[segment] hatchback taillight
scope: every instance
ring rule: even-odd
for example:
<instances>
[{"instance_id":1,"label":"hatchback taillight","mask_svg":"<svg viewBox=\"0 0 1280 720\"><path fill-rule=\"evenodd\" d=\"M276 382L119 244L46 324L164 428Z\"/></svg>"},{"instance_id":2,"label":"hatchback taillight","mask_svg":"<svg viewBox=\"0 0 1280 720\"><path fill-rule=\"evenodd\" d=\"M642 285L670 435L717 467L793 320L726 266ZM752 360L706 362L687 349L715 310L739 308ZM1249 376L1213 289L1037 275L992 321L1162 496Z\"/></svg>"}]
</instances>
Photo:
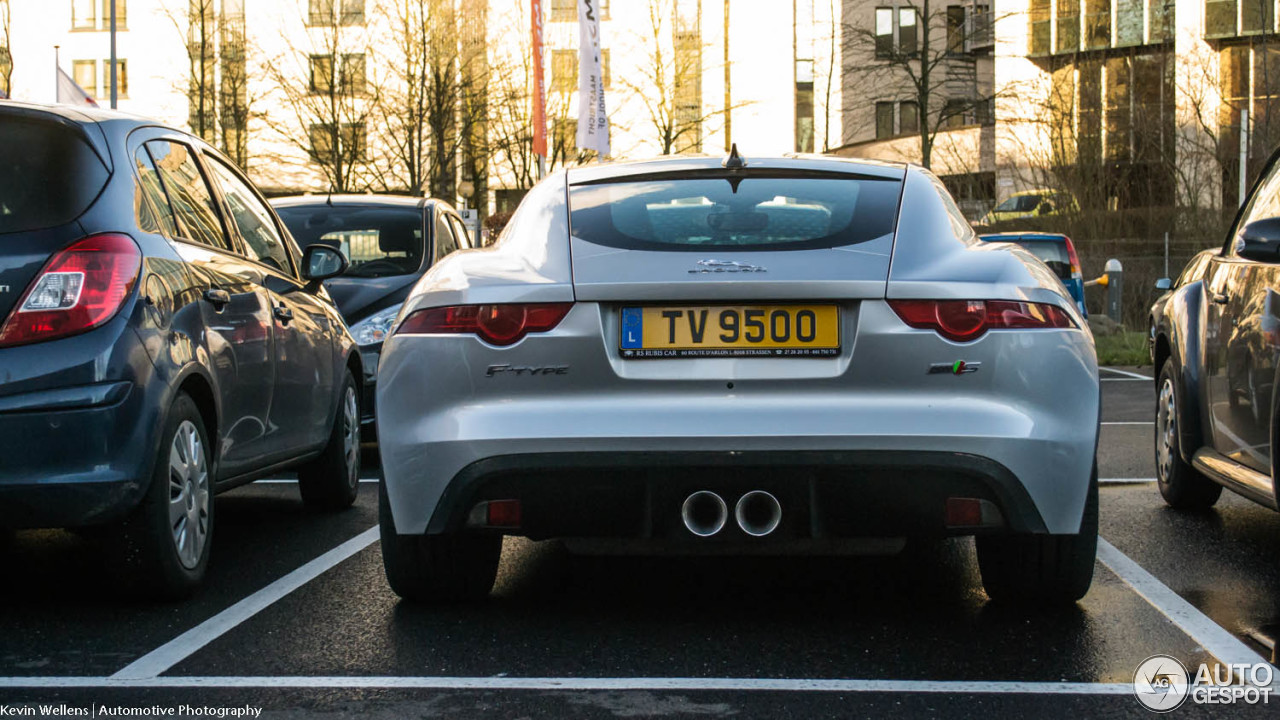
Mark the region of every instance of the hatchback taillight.
<instances>
[{"instance_id":1,"label":"hatchback taillight","mask_svg":"<svg viewBox=\"0 0 1280 720\"><path fill-rule=\"evenodd\" d=\"M988 329L1011 329L1068 328L1076 326L1069 315L1060 308L1052 304L997 300L888 300L889 305L906 324L914 328L933 330L945 338L959 342L967 342L980 338Z\"/></svg>"},{"instance_id":2,"label":"hatchback taillight","mask_svg":"<svg viewBox=\"0 0 1280 720\"><path fill-rule=\"evenodd\" d=\"M1074 279L1083 279L1082 268L1076 249L1073 242L1069 237L1063 236L1064 238L1069 261L1071 268L1071 274Z\"/></svg>"},{"instance_id":3,"label":"hatchback taillight","mask_svg":"<svg viewBox=\"0 0 1280 720\"><path fill-rule=\"evenodd\" d=\"M130 237L118 234L101 234L88 237L55 254L28 288L0 329L0 347L19 345L56 339L84 332L104 324L118 312L130 294L138 278L142 256L138 247Z\"/></svg>"},{"instance_id":4,"label":"hatchback taillight","mask_svg":"<svg viewBox=\"0 0 1280 720\"><path fill-rule=\"evenodd\" d=\"M503 346L514 344L530 333L551 331L560 323L572 307L573 303L538 303L534 304L492 304L451 306L418 310L410 314L396 330L396 334L474 334L492 345Z\"/></svg>"}]
</instances>

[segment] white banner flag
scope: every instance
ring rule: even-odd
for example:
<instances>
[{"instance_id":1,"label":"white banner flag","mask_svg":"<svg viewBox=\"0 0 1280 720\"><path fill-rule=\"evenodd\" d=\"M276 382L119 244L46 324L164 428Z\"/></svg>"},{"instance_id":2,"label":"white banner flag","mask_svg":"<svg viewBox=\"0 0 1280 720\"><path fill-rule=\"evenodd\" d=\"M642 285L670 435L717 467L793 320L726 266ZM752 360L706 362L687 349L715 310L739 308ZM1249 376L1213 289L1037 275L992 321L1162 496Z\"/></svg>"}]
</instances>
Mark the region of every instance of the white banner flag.
<instances>
[{"instance_id":1,"label":"white banner flag","mask_svg":"<svg viewBox=\"0 0 1280 720\"><path fill-rule=\"evenodd\" d=\"M82 88L70 76L58 66L57 71L56 99L59 104L85 105L95 107L99 107L94 99Z\"/></svg>"},{"instance_id":2,"label":"white banner flag","mask_svg":"<svg viewBox=\"0 0 1280 720\"><path fill-rule=\"evenodd\" d=\"M602 158L610 154L609 127L606 109L602 57L600 37L599 0L577 0L580 35L579 56L579 107L576 144L579 149L595 150Z\"/></svg>"}]
</instances>

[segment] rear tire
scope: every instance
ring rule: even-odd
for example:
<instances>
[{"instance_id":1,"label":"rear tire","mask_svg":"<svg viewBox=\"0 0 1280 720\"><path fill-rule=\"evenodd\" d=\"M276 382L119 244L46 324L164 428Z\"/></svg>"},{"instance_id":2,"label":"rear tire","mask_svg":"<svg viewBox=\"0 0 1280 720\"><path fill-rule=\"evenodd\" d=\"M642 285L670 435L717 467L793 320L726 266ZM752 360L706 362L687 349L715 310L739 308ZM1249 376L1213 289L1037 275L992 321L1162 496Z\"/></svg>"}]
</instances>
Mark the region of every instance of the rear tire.
<instances>
[{"instance_id":1,"label":"rear tire","mask_svg":"<svg viewBox=\"0 0 1280 720\"><path fill-rule=\"evenodd\" d=\"M1071 535L1038 535L982 536L976 538L976 550L984 588L991 599L998 602L1056 604L1072 603L1085 596L1091 585L1096 554L1098 530L1098 492L1096 462L1091 477L1079 532Z\"/></svg>"},{"instance_id":2,"label":"rear tire","mask_svg":"<svg viewBox=\"0 0 1280 720\"><path fill-rule=\"evenodd\" d=\"M125 571L147 595L161 599L180 599L191 595L201 582L207 569L214 529L213 472L210 446L200 412L192 399L183 392L174 400L164 424L152 478L142 502L116 529L120 556Z\"/></svg>"},{"instance_id":3,"label":"rear tire","mask_svg":"<svg viewBox=\"0 0 1280 720\"><path fill-rule=\"evenodd\" d=\"M495 581L500 560L502 545L502 535L476 534L403 535L396 532L385 487L379 484L379 518L382 554L388 582L395 593L406 600L424 603L440 603L478 600L488 595Z\"/></svg>"},{"instance_id":4,"label":"rear tire","mask_svg":"<svg viewBox=\"0 0 1280 720\"><path fill-rule=\"evenodd\" d=\"M361 460L359 392L351 371L346 368L343 386L329 440L321 455L298 470L299 488L304 504L324 510L340 510L351 506L358 495Z\"/></svg>"},{"instance_id":5,"label":"rear tire","mask_svg":"<svg viewBox=\"0 0 1280 720\"><path fill-rule=\"evenodd\" d=\"M1181 444L1181 411L1183 407L1183 396L1173 359L1169 358L1164 363L1157 382L1158 394L1154 441L1156 469L1159 490L1166 504L1177 509L1205 509L1214 505L1220 497L1223 487L1203 475L1183 459Z\"/></svg>"}]
</instances>

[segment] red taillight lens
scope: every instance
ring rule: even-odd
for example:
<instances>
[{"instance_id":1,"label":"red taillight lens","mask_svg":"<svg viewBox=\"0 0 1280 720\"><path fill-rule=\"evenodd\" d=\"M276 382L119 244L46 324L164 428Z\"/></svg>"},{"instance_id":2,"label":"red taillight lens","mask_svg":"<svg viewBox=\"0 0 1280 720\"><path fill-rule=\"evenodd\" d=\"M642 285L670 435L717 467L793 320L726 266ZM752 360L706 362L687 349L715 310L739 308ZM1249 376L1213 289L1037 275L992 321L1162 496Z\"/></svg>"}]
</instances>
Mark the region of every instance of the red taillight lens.
<instances>
[{"instance_id":1,"label":"red taillight lens","mask_svg":"<svg viewBox=\"0 0 1280 720\"><path fill-rule=\"evenodd\" d=\"M1054 305L1014 301L950 300L889 300L889 304L903 321L913 328L933 330L947 339L959 342L973 341L990 329L1074 328L1074 323L1066 312Z\"/></svg>"},{"instance_id":2,"label":"red taillight lens","mask_svg":"<svg viewBox=\"0 0 1280 720\"><path fill-rule=\"evenodd\" d=\"M562 321L572 307L572 303L541 303L537 304L495 304L452 306L419 310L410 314L396 330L396 334L426 334L431 333L474 334L490 344L501 346L514 344L530 333L551 331Z\"/></svg>"},{"instance_id":3,"label":"red taillight lens","mask_svg":"<svg viewBox=\"0 0 1280 720\"><path fill-rule=\"evenodd\" d=\"M130 237L117 234L101 234L83 239L54 255L26 291L0 330L0 347L52 340L80 333L98 327L114 317L130 294L137 280L141 264L141 251Z\"/></svg>"},{"instance_id":4,"label":"red taillight lens","mask_svg":"<svg viewBox=\"0 0 1280 720\"><path fill-rule=\"evenodd\" d=\"M1083 279L1082 268L1076 250L1072 241L1069 237L1064 236L1067 251L1072 274L1072 278Z\"/></svg>"}]
</instances>

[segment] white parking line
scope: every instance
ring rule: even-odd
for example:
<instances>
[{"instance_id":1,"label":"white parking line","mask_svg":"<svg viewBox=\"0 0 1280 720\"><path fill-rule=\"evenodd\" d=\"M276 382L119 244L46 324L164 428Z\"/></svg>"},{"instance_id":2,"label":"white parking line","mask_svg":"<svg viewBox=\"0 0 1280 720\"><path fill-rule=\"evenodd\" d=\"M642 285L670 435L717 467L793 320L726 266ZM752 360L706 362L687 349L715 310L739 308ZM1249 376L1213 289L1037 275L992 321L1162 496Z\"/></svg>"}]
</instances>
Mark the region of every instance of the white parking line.
<instances>
[{"instance_id":1,"label":"white parking line","mask_svg":"<svg viewBox=\"0 0 1280 720\"><path fill-rule=\"evenodd\" d=\"M131 680L97 677L0 677L0 688L335 688L467 690L665 691L883 692L966 694L1100 695L1125 695L1134 692L1130 683L898 680L721 678L673 678L651 677L627 678L519 677L310 676L222 677L171 677Z\"/></svg>"},{"instance_id":2,"label":"white parking line","mask_svg":"<svg viewBox=\"0 0 1280 720\"><path fill-rule=\"evenodd\" d=\"M1118 374L1130 379L1152 381L1154 380L1154 378L1129 371L1108 367L1099 367L1099 370Z\"/></svg>"},{"instance_id":3,"label":"white parking line","mask_svg":"<svg viewBox=\"0 0 1280 720\"><path fill-rule=\"evenodd\" d=\"M1149 478L1102 478L1098 481L1100 485L1142 484L1154 483L1158 480L1153 477Z\"/></svg>"},{"instance_id":4,"label":"white parking line","mask_svg":"<svg viewBox=\"0 0 1280 720\"><path fill-rule=\"evenodd\" d=\"M1105 426L1123 426L1127 425L1138 426L1150 426L1154 424L1154 421L1104 421L1099 424Z\"/></svg>"},{"instance_id":5,"label":"white parking line","mask_svg":"<svg viewBox=\"0 0 1280 720\"><path fill-rule=\"evenodd\" d=\"M379 537L379 528L374 526L296 569L135 661L111 676L110 680L131 680L156 678L202 648L298 588L374 543Z\"/></svg>"},{"instance_id":6,"label":"white parking line","mask_svg":"<svg viewBox=\"0 0 1280 720\"><path fill-rule=\"evenodd\" d=\"M1184 633L1200 644L1203 649L1223 663L1252 665L1267 660L1219 625L1103 538L1098 537L1097 559L1119 577L1154 608L1164 615Z\"/></svg>"}]
</instances>

